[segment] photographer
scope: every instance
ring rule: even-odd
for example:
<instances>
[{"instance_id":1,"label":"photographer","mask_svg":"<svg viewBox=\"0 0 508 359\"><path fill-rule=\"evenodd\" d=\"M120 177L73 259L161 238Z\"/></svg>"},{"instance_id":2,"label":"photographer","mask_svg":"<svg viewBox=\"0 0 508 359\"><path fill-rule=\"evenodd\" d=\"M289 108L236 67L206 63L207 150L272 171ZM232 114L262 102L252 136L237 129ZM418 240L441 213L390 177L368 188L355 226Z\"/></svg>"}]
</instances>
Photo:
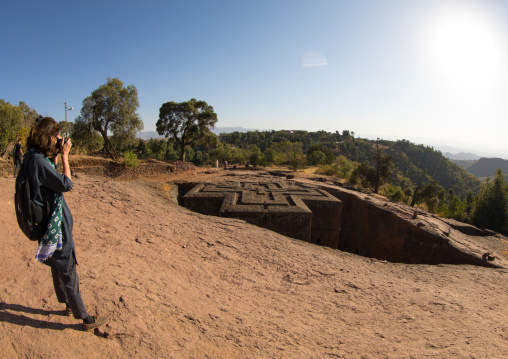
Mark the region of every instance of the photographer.
<instances>
[{"instance_id":1,"label":"photographer","mask_svg":"<svg viewBox=\"0 0 508 359\"><path fill-rule=\"evenodd\" d=\"M69 153L72 145L69 137L64 141L60 134L58 123L52 118L48 117L43 118L39 117L36 124L31 130L27 142L27 150L22 166L26 166L31 192L30 196L33 202L47 215L48 229L40 241L36 256L36 260L50 266L56 295L59 302L66 304L66 314L75 318L83 320L83 330L91 330L107 323L107 318L90 316L85 307L79 289L79 280L76 270L76 264L75 247L72 233L73 219L62 192L72 191L71 173L69 162ZM63 169L63 174L57 171L58 153L61 153Z\"/></svg>"}]
</instances>

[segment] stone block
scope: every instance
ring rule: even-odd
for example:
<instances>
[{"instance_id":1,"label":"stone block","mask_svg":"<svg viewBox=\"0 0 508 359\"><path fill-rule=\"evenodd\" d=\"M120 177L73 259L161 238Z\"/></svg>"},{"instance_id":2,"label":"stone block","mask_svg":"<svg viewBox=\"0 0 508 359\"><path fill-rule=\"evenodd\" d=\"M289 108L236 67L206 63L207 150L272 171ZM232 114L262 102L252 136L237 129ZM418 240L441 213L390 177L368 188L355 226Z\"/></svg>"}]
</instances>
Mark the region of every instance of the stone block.
<instances>
[{"instance_id":1,"label":"stone block","mask_svg":"<svg viewBox=\"0 0 508 359\"><path fill-rule=\"evenodd\" d=\"M193 211L204 214L242 219L249 223L265 228L290 237L334 248L338 248L342 202L325 191L320 189L311 189L298 186L285 186L278 183L250 182L227 182L216 184L198 184L183 197L183 203L185 207Z\"/></svg>"}]
</instances>

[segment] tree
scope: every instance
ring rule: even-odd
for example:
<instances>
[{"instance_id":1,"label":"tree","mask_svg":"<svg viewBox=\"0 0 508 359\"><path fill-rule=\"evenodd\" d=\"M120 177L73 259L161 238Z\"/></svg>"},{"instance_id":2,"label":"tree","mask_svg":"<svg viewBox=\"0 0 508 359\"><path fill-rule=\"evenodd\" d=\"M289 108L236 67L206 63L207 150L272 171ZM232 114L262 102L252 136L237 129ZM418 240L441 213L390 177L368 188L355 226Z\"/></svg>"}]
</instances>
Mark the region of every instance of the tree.
<instances>
[{"instance_id":1,"label":"tree","mask_svg":"<svg viewBox=\"0 0 508 359\"><path fill-rule=\"evenodd\" d=\"M86 122L80 114L76 119L72 127L72 131L70 136L73 142L73 146L78 152L82 151L88 153L96 151L103 147L104 142L103 138L98 131L94 130L91 123Z\"/></svg>"},{"instance_id":2,"label":"tree","mask_svg":"<svg viewBox=\"0 0 508 359\"><path fill-rule=\"evenodd\" d=\"M287 163L289 168L294 171L303 168L306 164L306 158L303 152L303 144L300 142L295 142L286 141L282 142L277 142L272 144L271 148L274 154L273 157L273 161L278 164Z\"/></svg>"},{"instance_id":3,"label":"tree","mask_svg":"<svg viewBox=\"0 0 508 359\"><path fill-rule=\"evenodd\" d=\"M6 102L2 99L0 99L0 150L2 150L8 145L9 141L13 141L20 130L23 119L23 112L18 106L12 105L8 102Z\"/></svg>"},{"instance_id":4,"label":"tree","mask_svg":"<svg viewBox=\"0 0 508 359\"><path fill-rule=\"evenodd\" d=\"M376 175L376 169L368 164L368 162L362 162L354 169L352 173L351 178L352 183L356 183L359 179L364 187L368 187L374 184Z\"/></svg>"},{"instance_id":5,"label":"tree","mask_svg":"<svg viewBox=\"0 0 508 359\"><path fill-rule=\"evenodd\" d=\"M159 119L156 124L157 132L167 138L172 136L178 145L180 152L180 160L185 161L185 147L193 145L195 141L202 139L210 132L210 126L212 129L217 121L217 115L214 111L212 106L210 106L204 101L198 101L194 98L189 101L178 103L172 101L164 103L161 107L159 113Z\"/></svg>"},{"instance_id":6,"label":"tree","mask_svg":"<svg viewBox=\"0 0 508 359\"><path fill-rule=\"evenodd\" d=\"M258 146L254 145L250 150L250 152L249 161L252 166L256 167L261 164L262 153Z\"/></svg>"},{"instance_id":7,"label":"tree","mask_svg":"<svg viewBox=\"0 0 508 359\"><path fill-rule=\"evenodd\" d=\"M353 169L353 165L345 156L341 155L337 158L337 162L339 169L339 173L343 178L347 178L350 176Z\"/></svg>"},{"instance_id":8,"label":"tree","mask_svg":"<svg viewBox=\"0 0 508 359\"><path fill-rule=\"evenodd\" d=\"M229 161L232 157L232 149L230 145L226 143L227 144L224 144L220 142L216 148L210 151L209 155L212 160L217 160L221 164L225 162L223 161Z\"/></svg>"},{"instance_id":9,"label":"tree","mask_svg":"<svg viewBox=\"0 0 508 359\"><path fill-rule=\"evenodd\" d=\"M148 141L147 145L148 151L150 157L160 159L164 159L167 146L166 141L152 138Z\"/></svg>"},{"instance_id":10,"label":"tree","mask_svg":"<svg viewBox=\"0 0 508 359\"><path fill-rule=\"evenodd\" d=\"M381 184L389 180L390 175L393 164L392 157L383 154L381 147L376 143L376 150L372 157L372 158L376 172L374 179L374 192L377 193Z\"/></svg>"},{"instance_id":11,"label":"tree","mask_svg":"<svg viewBox=\"0 0 508 359\"><path fill-rule=\"evenodd\" d=\"M64 121L60 121L58 124L63 137L65 134L69 134L67 135L72 138L72 136L74 124L73 122Z\"/></svg>"},{"instance_id":12,"label":"tree","mask_svg":"<svg viewBox=\"0 0 508 359\"><path fill-rule=\"evenodd\" d=\"M322 152L318 150L314 151L313 151L309 154L307 154L307 159L309 163L309 164L314 165L320 164L324 164L326 160L326 155Z\"/></svg>"},{"instance_id":13,"label":"tree","mask_svg":"<svg viewBox=\"0 0 508 359\"><path fill-rule=\"evenodd\" d=\"M37 112L33 109L28 106L25 102L21 101L20 101L18 107L19 105L19 107L23 113L23 121L22 126L29 128L31 128L35 122L35 119L39 116Z\"/></svg>"},{"instance_id":14,"label":"tree","mask_svg":"<svg viewBox=\"0 0 508 359\"><path fill-rule=\"evenodd\" d=\"M332 164L335 158L331 149L327 147L322 143L314 143L308 147L307 152L307 158L309 163L313 165L318 164Z\"/></svg>"},{"instance_id":15,"label":"tree","mask_svg":"<svg viewBox=\"0 0 508 359\"><path fill-rule=\"evenodd\" d=\"M472 222L475 225L482 228L487 228L503 234L508 234L508 185L502 173L501 169L497 169L493 180L488 182L483 188L481 192L473 214Z\"/></svg>"},{"instance_id":16,"label":"tree","mask_svg":"<svg viewBox=\"0 0 508 359\"><path fill-rule=\"evenodd\" d=\"M136 141L136 134L143 129L143 123L136 111L139 106L138 96L136 87L132 85L124 87L123 82L116 78L107 78L106 84L102 85L83 100L83 104L80 115L81 119L86 123L90 124L92 129L100 133L104 141L103 148L106 156L113 157L111 142L107 134L112 132L112 141L117 148L121 145L133 145Z\"/></svg>"}]
</instances>

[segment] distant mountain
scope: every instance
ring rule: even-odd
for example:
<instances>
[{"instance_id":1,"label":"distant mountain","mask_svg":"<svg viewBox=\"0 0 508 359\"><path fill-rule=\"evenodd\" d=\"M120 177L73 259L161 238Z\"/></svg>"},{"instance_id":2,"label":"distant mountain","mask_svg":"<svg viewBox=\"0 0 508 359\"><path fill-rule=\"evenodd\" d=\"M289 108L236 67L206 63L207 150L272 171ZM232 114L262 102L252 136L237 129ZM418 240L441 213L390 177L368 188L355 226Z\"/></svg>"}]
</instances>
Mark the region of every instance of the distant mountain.
<instances>
[{"instance_id":1,"label":"distant mountain","mask_svg":"<svg viewBox=\"0 0 508 359\"><path fill-rule=\"evenodd\" d=\"M500 158L481 158L470 166L463 168L468 172L478 177L485 177L489 176L493 177L497 169L500 168L505 175L508 174L508 161Z\"/></svg>"},{"instance_id":2,"label":"distant mountain","mask_svg":"<svg viewBox=\"0 0 508 359\"><path fill-rule=\"evenodd\" d=\"M446 157L451 160L459 160L463 161L470 160L477 160L481 158L481 156L475 155L477 154L461 152L453 154L449 152L445 152L447 153L442 154Z\"/></svg>"},{"instance_id":3,"label":"distant mountain","mask_svg":"<svg viewBox=\"0 0 508 359\"><path fill-rule=\"evenodd\" d=\"M144 132L139 132L136 137L142 139L146 141L152 139L163 138L165 137L160 135L155 131L148 131Z\"/></svg>"}]
</instances>

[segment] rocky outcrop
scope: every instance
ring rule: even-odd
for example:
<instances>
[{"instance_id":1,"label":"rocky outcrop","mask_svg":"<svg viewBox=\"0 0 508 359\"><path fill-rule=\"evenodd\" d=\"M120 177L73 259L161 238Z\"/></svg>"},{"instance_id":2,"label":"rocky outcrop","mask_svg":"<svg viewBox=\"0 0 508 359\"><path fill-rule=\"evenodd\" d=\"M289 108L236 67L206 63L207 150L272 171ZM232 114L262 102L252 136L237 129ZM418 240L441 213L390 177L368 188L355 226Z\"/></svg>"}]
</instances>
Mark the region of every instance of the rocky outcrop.
<instances>
[{"instance_id":1,"label":"rocky outcrop","mask_svg":"<svg viewBox=\"0 0 508 359\"><path fill-rule=\"evenodd\" d=\"M345 189L339 187L325 186L326 190L343 202L343 206L339 249L347 252L388 261L415 264L468 264L491 267L508 267L507 257L505 252L508 247L508 239L491 231L484 231L472 226L455 221L441 219L427 212L382 198ZM492 256L490 261L484 253L498 253Z\"/></svg>"}]
</instances>

